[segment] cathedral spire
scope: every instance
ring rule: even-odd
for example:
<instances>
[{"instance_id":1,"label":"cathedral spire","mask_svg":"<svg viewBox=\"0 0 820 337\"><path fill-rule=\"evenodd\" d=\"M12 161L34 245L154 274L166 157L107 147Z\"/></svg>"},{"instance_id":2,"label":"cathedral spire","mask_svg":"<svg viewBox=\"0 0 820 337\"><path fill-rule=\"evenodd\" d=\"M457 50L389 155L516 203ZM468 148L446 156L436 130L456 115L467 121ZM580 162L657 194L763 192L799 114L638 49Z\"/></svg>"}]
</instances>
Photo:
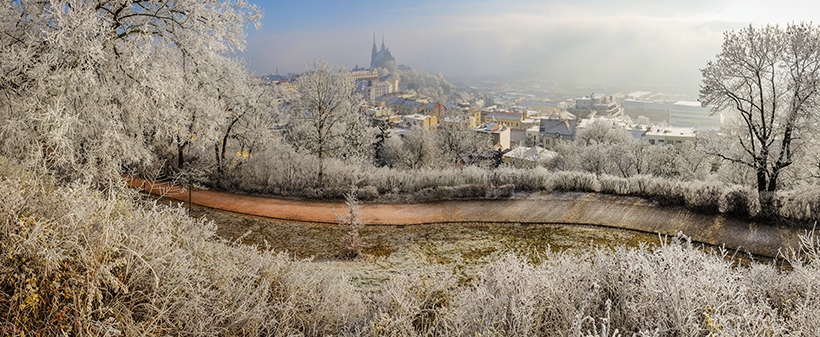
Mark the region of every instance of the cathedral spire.
<instances>
[{"instance_id":1,"label":"cathedral spire","mask_svg":"<svg viewBox=\"0 0 820 337\"><path fill-rule=\"evenodd\" d=\"M371 66L376 57L378 52L377 49L376 40L375 29L373 32L373 43L371 55Z\"/></svg>"},{"instance_id":2,"label":"cathedral spire","mask_svg":"<svg viewBox=\"0 0 820 337\"><path fill-rule=\"evenodd\" d=\"M384 32L382 32L382 41L381 50L385 50L386 48L385 49L384 38Z\"/></svg>"}]
</instances>

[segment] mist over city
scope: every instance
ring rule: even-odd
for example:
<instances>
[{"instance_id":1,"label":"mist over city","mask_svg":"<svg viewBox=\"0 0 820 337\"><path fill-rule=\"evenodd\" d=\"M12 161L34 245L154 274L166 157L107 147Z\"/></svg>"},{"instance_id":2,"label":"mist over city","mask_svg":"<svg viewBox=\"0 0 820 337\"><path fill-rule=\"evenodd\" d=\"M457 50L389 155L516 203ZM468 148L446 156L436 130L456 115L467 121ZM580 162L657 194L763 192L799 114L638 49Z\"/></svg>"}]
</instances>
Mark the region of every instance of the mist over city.
<instances>
[{"instance_id":1,"label":"mist over city","mask_svg":"<svg viewBox=\"0 0 820 337\"><path fill-rule=\"evenodd\" d=\"M362 2L305 2L283 4L258 1L267 12L260 31L249 30L247 50L239 55L245 58L251 71L259 75L302 71L308 59L323 58L345 67L368 66L373 32L379 46L383 38L398 63L435 74L441 71L450 82L470 81L487 76L499 80L522 78L533 79L540 84L553 84L558 88L570 89L578 85L592 85L601 91L609 88L660 91L672 89L695 100L701 75L699 70L719 51L724 31L742 28L751 24L785 24L789 22L818 21L818 5L812 2L786 1L774 3L763 1L480 1L386 3Z\"/></svg>"}]
</instances>

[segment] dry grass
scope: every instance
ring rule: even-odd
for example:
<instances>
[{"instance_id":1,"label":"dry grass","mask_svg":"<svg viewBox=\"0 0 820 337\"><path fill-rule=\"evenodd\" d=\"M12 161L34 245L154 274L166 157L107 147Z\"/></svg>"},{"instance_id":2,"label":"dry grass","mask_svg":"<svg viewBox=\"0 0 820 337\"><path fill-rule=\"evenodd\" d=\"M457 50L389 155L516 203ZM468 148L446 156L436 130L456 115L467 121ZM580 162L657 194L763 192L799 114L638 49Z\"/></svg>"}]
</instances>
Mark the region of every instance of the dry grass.
<instances>
[{"instance_id":1,"label":"dry grass","mask_svg":"<svg viewBox=\"0 0 820 337\"><path fill-rule=\"evenodd\" d=\"M311 224L289 223L261 218L235 215L195 206L191 215L196 218L204 217L213 220L217 225L216 235L228 240L236 240L240 237L243 243L266 247L278 252L285 252L297 258L309 258L331 264L336 264L370 289L392 275L407 272L402 268L410 268L409 271L417 270L418 261L433 264L447 265L463 283L473 279L487 266L510 253L535 264L542 262L544 250L548 249L554 252L566 250L586 251L598 247L611 247L620 246L637 247L641 244L659 244L659 236L633 231L590 226L570 225L475 224L446 224L411 226L368 226L361 229L360 234L365 246L361 257L353 261L345 262L339 261L339 250L337 242L346 234L345 230L337 226Z\"/></svg>"}]
</instances>

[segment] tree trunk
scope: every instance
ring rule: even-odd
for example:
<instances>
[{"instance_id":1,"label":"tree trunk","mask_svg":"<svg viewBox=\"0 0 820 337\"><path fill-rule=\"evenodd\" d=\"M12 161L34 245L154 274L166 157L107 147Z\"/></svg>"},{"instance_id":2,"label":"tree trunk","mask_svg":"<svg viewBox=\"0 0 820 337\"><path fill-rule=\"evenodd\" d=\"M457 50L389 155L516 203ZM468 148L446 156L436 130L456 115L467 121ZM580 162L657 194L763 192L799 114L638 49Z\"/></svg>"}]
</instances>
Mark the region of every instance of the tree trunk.
<instances>
[{"instance_id":1,"label":"tree trunk","mask_svg":"<svg viewBox=\"0 0 820 337\"><path fill-rule=\"evenodd\" d=\"M768 186L767 183L767 173L765 167L758 167L756 171L757 175L757 186L758 192L762 192L766 191Z\"/></svg>"},{"instance_id":2,"label":"tree trunk","mask_svg":"<svg viewBox=\"0 0 820 337\"><path fill-rule=\"evenodd\" d=\"M222 140L221 150L217 154L218 172L220 176L223 174L223 166L227 145L228 140L230 136L233 126L241 119L241 114L240 117L234 118L228 126Z\"/></svg>"},{"instance_id":3,"label":"tree trunk","mask_svg":"<svg viewBox=\"0 0 820 337\"><path fill-rule=\"evenodd\" d=\"M219 144L214 144L215 155L217 164L217 171L219 176L221 177L223 173L222 161L220 157L220 153Z\"/></svg>"},{"instance_id":4,"label":"tree trunk","mask_svg":"<svg viewBox=\"0 0 820 337\"><path fill-rule=\"evenodd\" d=\"M777 182L779 174L779 170L775 170L771 175L769 178L768 182L767 191L770 192L775 192L777 188Z\"/></svg>"},{"instance_id":5,"label":"tree trunk","mask_svg":"<svg viewBox=\"0 0 820 337\"><path fill-rule=\"evenodd\" d=\"M180 139L178 135L177 139L178 157L178 169L182 170L183 168L184 162L184 158L183 153L185 148L188 144L188 142L187 141L183 143L180 144L179 141Z\"/></svg>"}]
</instances>

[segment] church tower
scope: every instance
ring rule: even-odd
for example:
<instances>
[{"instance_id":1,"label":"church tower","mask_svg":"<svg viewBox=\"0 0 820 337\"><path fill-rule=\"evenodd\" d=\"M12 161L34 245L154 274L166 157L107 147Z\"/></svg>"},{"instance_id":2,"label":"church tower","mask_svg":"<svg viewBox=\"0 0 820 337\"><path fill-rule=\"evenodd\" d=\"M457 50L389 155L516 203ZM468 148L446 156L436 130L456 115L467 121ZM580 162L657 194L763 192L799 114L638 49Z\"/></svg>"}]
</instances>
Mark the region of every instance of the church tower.
<instances>
[{"instance_id":1,"label":"church tower","mask_svg":"<svg viewBox=\"0 0 820 337\"><path fill-rule=\"evenodd\" d=\"M375 30L373 33L373 43L371 57L371 64L373 64L373 63L376 58L378 52L377 50L376 41Z\"/></svg>"},{"instance_id":2,"label":"church tower","mask_svg":"<svg viewBox=\"0 0 820 337\"><path fill-rule=\"evenodd\" d=\"M374 70L378 68L387 68L387 65L391 62L395 62L394 58L391 54L388 48L386 48L384 41L384 32L382 35L382 41L381 50L377 50L376 42L375 37L375 31L374 33L374 41L371 56L371 60L370 69Z\"/></svg>"}]
</instances>

